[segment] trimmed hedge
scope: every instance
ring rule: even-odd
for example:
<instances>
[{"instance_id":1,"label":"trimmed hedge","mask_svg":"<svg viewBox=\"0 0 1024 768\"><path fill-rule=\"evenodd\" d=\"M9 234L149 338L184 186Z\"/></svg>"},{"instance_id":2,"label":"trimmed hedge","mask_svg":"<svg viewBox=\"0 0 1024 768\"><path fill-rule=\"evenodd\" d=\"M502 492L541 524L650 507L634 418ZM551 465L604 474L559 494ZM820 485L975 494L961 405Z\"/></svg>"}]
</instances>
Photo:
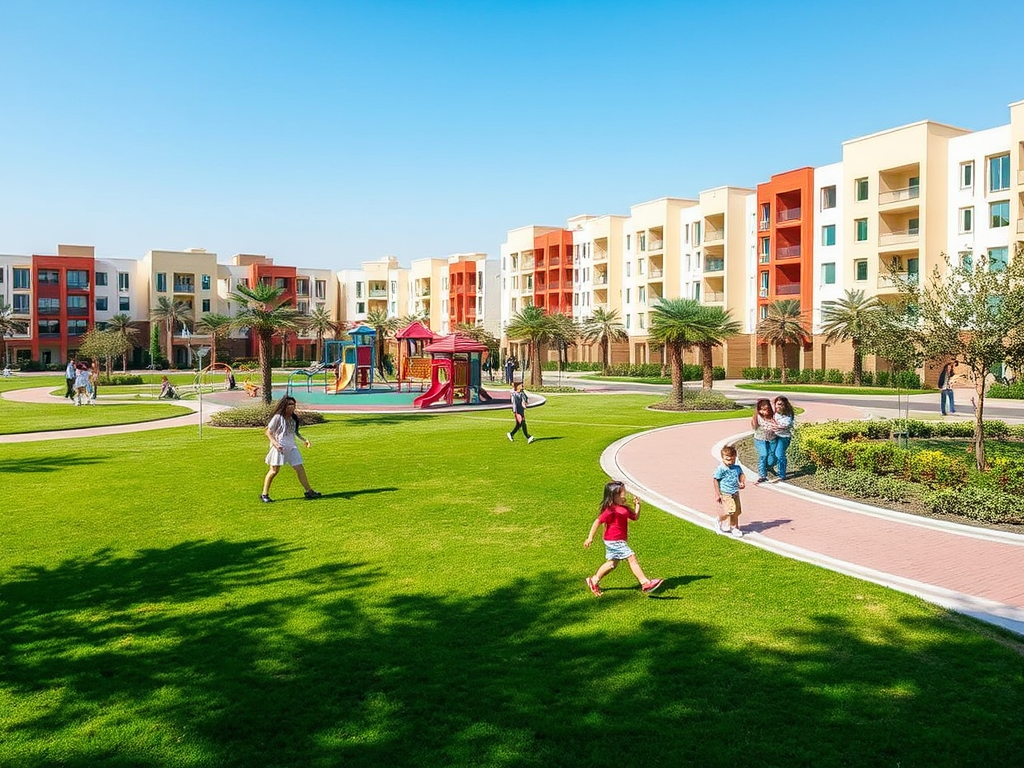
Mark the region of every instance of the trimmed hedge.
<instances>
[{"instance_id":1,"label":"trimmed hedge","mask_svg":"<svg viewBox=\"0 0 1024 768\"><path fill-rule=\"evenodd\" d=\"M237 407L232 409L214 413L210 419L211 425L221 427L266 427L272 416L277 403L267 404L261 402L256 404ZM327 420L320 412L295 410L295 413L299 420L301 426L323 423Z\"/></svg>"},{"instance_id":2,"label":"trimmed hedge","mask_svg":"<svg viewBox=\"0 0 1024 768\"><path fill-rule=\"evenodd\" d=\"M991 488L974 486L955 489L947 488L936 491L927 495L926 499L935 513L961 516L983 522L1002 524L1024 524L1024 511L1020 504L1018 495L1004 492Z\"/></svg>"},{"instance_id":3,"label":"trimmed hedge","mask_svg":"<svg viewBox=\"0 0 1024 768\"><path fill-rule=\"evenodd\" d=\"M853 386L853 372L844 372L837 369L822 370L818 369L787 369L787 382L797 384L839 384ZM915 372L906 371L893 374L887 371L872 372L863 370L861 386L872 386L911 389L921 389L920 379ZM781 369L768 367L747 367L740 370L742 377L749 380L779 383L781 379Z\"/></svg>"},{"instance_id":4,"label":"trimmed hedge","mask_svg":"<svg viewBox=\"0 0 1024 768\"><path fill-rule=\"evenodd\" d=\"M1010 385L1006 385L999 383L993 383L986 394L986 398L1005 399L1024 399L1024 383L1018 383Z\"/></svg>"}]
</instances>

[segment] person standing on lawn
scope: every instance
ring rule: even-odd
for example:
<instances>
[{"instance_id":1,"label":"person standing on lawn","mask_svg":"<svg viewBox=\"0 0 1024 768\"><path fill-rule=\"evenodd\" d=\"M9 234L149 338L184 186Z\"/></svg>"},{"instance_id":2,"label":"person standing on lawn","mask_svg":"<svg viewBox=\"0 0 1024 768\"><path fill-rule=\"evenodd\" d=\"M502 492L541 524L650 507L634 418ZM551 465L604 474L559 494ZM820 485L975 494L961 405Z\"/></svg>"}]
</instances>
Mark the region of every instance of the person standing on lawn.
<instances>
[{"instance_id":1,"label":"person standing on lawn","mask_svg":"<svg viewBox=\"0 0 1024 768\"><path fill-rule=\"evenodd\" d=\"M745 488L745 482L743 470L737 459L737 452L735 446L727 445L721 449L721 462L713 474L713 483L715 490L717 503L722 504L722 512L718 518L717 532L727 535L731 534L737 538L742 537L743 533L739 526L739 515L742 513L739 490Z\"/></svg>"},{"instance_id":2,"label":"person standing on lawn","mask_svg":"<svg viewBox=\"0 0 1024 768\"><path fill-rule=\"evenodd\" d=\"M755 412L751 420L755 448L758 456L758 478L755 484L761 484L768 480L767 474L769 466L774 463L774 431L775 427L774 414L771 402L767 399L759 399L756 404Z\"/></svg>"},{"instance_id":3,"label":"person standing on lawn","mask_svg":"<svg viewBox=\"0 0 1024 768\"><path fill-rule=\"evenodd\" d=\"M626 560L640 584L643 593L650 594L663 585L664 579L648 579L640 565L636 555L628 545L628 523L639 519L641 508L641 501L635 496L632 501L633 511L628 508L624 482L613 481L606 484L599 515L595 520L584 543L584 548L589 548L600 525L605 525L604 540L606 551L606 560L600 567L595 575L586 579L587 586L596 597L600 597L602 593L599 587L601 579L617 567L620 561Z\"/></svg>"},{"instance_id":4,"label":"person standing on lawn","mask_svg":"<svg viewBox=\"0 0 1024 768\"><path fill-rule=\"evenodd\" d=\"M261 497L263 503L273 502L269 495L271 484L283 465L287 463L293 467L305 491L305 499L318 499L322 495L312 488L307 478L301 454L296 445L296 438L302 439L307 449L311 445L309 440L299 434L299 419L295 413L296 401L293 397L285 396L277 403L265 433L270 442L270 449L264 462L270 466L265 477Z\"/></svg>"},{"instance_id":5,"label":"person standing on lawn","mask_svg":"<svg viewBox=\"0 0 1024 768\"><path fill-rule=\"evenodd\" d=\"M940 411L943 416L947 415L947 409L949 413L956 413L952 383L956 375L956 365L955 361L951 361L945 364L939 376L938 383L940 391Z\"/></svg>"},{"instance_id":6,"label":"person standing on lawn","mask_svg":"<svg viewBox=\"0 0 1024 768\"><path fill-rule=\"evenodd\" d=\"M514 428L506 435L509 441L514 441L514 435L521 429L529 444L533 442L535 438L529 434L526 421L526 406L528 402L528 397L523 388L522 382L515 383L511 398L512 411L514 415L516 423Z\"/></svg>"},{"instance_id":7,"label":"person standing on lawn","mask_svg":"<svg viewBox=\"0 0 1024 768\"><path fill-rule=\"evenodd\" d=\"M75 381L77 372L75 362L73 358L69 358L65 373L66 383L66 391L65 398L74 400L75 396Z\"/></svg>"},{"instance_id":8,"label":"person standing on lawn","mask_svg":"<svg viewBox=\"0 0 1024 768\"><path fill-rule=\"evenodd\" d=\"M777 477L772 482L785 481L787 476L787 452L792 439L792 431L795 415L794 409L786 396L777 396L773 402L775 423L774 432L775 436L774 457Z\"/></svg>"}]
</instances>

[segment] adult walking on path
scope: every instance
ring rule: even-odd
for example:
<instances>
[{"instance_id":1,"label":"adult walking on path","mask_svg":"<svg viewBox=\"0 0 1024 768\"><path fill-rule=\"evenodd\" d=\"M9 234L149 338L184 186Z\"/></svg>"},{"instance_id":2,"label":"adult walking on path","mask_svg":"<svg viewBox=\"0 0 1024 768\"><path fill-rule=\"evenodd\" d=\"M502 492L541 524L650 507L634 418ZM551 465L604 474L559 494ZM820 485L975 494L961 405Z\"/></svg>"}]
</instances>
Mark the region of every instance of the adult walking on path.
<instances>
[{"instance_id":1,"label":"adult walking on path","mask_svg":"<svg viewBox=\"0 0 1024 768\"><path fill-rule=\"evenodd\" d=\"M809 493L781 484L758 486L748 493L744 542L903 591L957 611L1024 633L1024 535L954 524L886 510ZM678 425L629 436L607 448L601 461L607 475L624 478L637 495L680 517L710 529L714 527L719 508L707 478L716 466L720 445L750 432L747 419ZM809 421L858 419L865 415L859 409L834 404L807 402L803 418Z\"/></svg>"}]
</instances>

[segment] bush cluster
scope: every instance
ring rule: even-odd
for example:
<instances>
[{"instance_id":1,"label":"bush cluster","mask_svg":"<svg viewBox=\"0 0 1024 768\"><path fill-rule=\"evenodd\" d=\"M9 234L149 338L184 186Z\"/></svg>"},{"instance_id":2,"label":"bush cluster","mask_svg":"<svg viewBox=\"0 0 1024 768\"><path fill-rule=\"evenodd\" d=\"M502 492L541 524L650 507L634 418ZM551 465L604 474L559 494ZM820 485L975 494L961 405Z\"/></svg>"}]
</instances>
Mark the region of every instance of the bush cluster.
<instances>
[{"instance_id":1,"label":"bush cluster","mask_svg":"<svg viewBox=\"0 0 1024 768\"><path fill-rule=\"evenodd\" d=\"M598 361L597 363L576 361L568 361L562 364L562 370L570 372L593 372L602 370L602 365ZM555 371L559 370L559 365L557 361L552 362L545 362L541 368L545 371Z\"/></svg>"},{"instance_id":2,"label":"bush cluster","mask_svg":"<svg viewBox=\"0 0 1024 768\"><path fill-rule=\"evenodd\" d=\"M102 378L100 384L108 386L118 386L139 385L144 384L144 378L140 375L136 375L123 374L119 375L113 375L108 378Z\"/></svg>"},{"instance_id":3,"label":"bush cluster","mask_svg":"<svg viewBox=\"0 0 1024 768\"><path fill-rule=\"evenodd\" d=\"M261 402L256 404L243 406L215 413L210 417L210 422L213 426L224 427L266 427L270 420L276 404L266 404ZM318 412L297 410L296 414L301 426L326 422L324 415Z\"/></svg>"},{"instance_id":4,"label":"bush cluster","mask_svg":"<svg viewBox=\"0 0 1024 768\"><path fill-rule=\"evenodd\" d=\"M890 476L879 476L862 469L847 470L835 467L827 467L816 470L816 476L823 489L858 498L879 498L893 502L903 502L912 494L908 482Z\"/></svg>"},{"instance_id":5,"label":"bush cluster","mask_svg":"<svg viewBox=\"0 0 1024 768\"><path fill-rule=\"evenodd\" d=\"M935 513L961 516L983 522L1002 524L1024 524L1024 510L1019 503L1019 496L992 488L971 485L960 489L945 488L930 493L925 497Z\"/></svg>"},{"instance_id":6,"label":"bush cluster","mask_svg":"<svg viewBox=\"0 0 1024 768\"><path fill-rule=\"evenodd\" d=\"M667 366L663 368L660 364L650 363L646 364L618 364L610 366L607 374L611 376L637 378L658 378L670 375L671 369ZM681 368L683 381L701 381L704 371L700 365L690 364L684 364ZM713 369L713 380L725 380L725 368L716 365Z\"/></svg>"},{"instance_id":7,"label":"bush cluster","mask_svg":"<svg viewBox=\"0 0 1024 768\"><path fill-rule=\"evenodd\" d=\"M650 406L655 410L716 411L725 411L739 409L741 406L718 392L700 389L686 389L683 394L683 407L679 409L674 405L670 405L669 401L663 401Z\"/></svg>"},{"instance_id":8,"label":"bush cluster","mask_svg":"<svg viewBox=\"0 0 1024 768\"><path fill-rule=\"evenodd\" d=\"M1010 385L1006 385L996 382L991 385L986 395L987 398L1006 399L1024 399L1024 383L1018 383Z\"/></svg>"},{"instance_id":9,"label":"bush cluster","mask_svg":"<svg viewBox=\"0 0 1024 768\"><path fill-rule=\"evenodd\" d=\"M797 384L830 384L853 385L854 379L852 371L845 373L837 369L787 369L787 382ZM921 385L920 380L916 373L907 371L895 374L885 371L874 372L862 371L861 386L898 387L905 389L919 389ZM741 369L741 375L747 379L768 382L780 382L782 370L778 368L764 367L749 367Z\"/></svg>"},{"instance_id":10,"label":"bush cluster","mask_svg":"<svg viewBox=\"0 0 1024 768\"><path fill-rule=\"evenodd\" d=\"M573 393L583 391L577 388L569 386L548 386L533 387L530 388L529 392L550 393Z\"/></svg>"}]
</instances>

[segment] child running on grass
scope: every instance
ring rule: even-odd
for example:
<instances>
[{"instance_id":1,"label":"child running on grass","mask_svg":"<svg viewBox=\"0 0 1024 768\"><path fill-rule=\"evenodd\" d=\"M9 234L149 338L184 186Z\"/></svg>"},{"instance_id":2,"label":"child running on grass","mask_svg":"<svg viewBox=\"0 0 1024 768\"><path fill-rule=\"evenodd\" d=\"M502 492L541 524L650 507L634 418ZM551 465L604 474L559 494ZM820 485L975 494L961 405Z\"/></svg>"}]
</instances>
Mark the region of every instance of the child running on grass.
<instances>
[{"instance_id":1,"label":"child running on grass","mask_svg":"<svg viewBox=\"0 0 1024 768\"><path fill-rule=\"evenodd\" d=\"M722 512L718 518L717 531L723 534L731 534L736 538L742 537L743 533L738 522L741 509L739 490L745 488L745 481L742 468L737 461L737 452L735 446L727 445L721 449L721 462L713 474L713 482L716 494L716 502L722 505Z\"/></svg>"},{"instance_id":2,"label":"child running on grass","mask_svg":"<svg viewBox=\"0 0 1024 768\"><path fill-rule=\"evenodd\" d=\"M283 465L288 462L295 470L299 480L305 490L305 499L320 499L321 494L312 489L305 473L302 456L296 445L296 438L302 439L306 447L310 448L310 441L299 434L299 420L295 413L296 401L293 397L285 396L280 400L275 408L265 433L270 442L270 449L264 462L270 466L265 477L261 497L262 503L269 503L273 501L269 496L271 484Z\"/></svg>"},{"instance_id":3,"label":"child running on grass","mask_svg":"<svg viewBox=\"0 0 1024 768\"><path fill-rule=\"evenodd\" d=\"M599 585L601 579L617 567L620 561L626 560L641 586L642 592L646 594L652 593L664 583L663 579L648 579L640 565L636 555L627 544L629 520L639 520L641 501L634 497L632 511L628 509L624 482L613 481L606 484L599 515L593 524L589 534L584 543L585 548L589 548L600 525L605 525L604 541L606 550L606 561L600 567L595 576L586 578L586 584L594 595L599 598L602 594Z\"/></svg>"}]
</instances>

